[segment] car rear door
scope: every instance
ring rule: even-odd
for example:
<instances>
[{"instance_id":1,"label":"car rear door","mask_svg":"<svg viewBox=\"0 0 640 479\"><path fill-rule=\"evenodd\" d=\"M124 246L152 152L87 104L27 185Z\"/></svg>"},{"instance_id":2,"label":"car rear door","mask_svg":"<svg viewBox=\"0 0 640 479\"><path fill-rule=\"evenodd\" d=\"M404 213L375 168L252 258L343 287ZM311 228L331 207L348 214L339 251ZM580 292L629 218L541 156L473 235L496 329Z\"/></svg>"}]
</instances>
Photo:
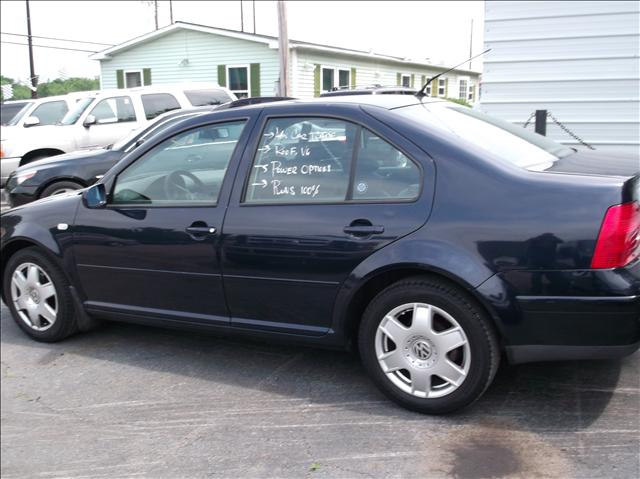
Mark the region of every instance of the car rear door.
<instances>
[{"instance_id":1,"label":"car rear door","mask_svg":"<svg viewBox=\"0 0 640 479\"><path fill-rule=\"evenodd\" d=\"M89 209L83 205L79 207L74 226L74 255L87 310L104 314L128 315L212 324L227 324L229 319L223 293L219 255L220 232L229 195L245 139L253 124L252 118L230 112L217 121L169 135L150 149L150 144L136 160L120 167L116 175L107 177L105 184L110 192L108 204L104 209Z\"/></svg>"},{"instance_id":2,"label":"car rear door","mask_svg":"<svg viewBox=\"0 0 640 479\"><path fill-rule=\"evenodd\" d=\"M244 155L223 227L222 260L226 298L234 326L308 335L323 335L330 329L333 303L341 284L359 264L376 251L419 228L427 220L433 196L433 166L427 155L394 131L364 114L356 107L318 105L290 111L285 106L273 107L263 117Z\"/></svg>"}]
</instances>

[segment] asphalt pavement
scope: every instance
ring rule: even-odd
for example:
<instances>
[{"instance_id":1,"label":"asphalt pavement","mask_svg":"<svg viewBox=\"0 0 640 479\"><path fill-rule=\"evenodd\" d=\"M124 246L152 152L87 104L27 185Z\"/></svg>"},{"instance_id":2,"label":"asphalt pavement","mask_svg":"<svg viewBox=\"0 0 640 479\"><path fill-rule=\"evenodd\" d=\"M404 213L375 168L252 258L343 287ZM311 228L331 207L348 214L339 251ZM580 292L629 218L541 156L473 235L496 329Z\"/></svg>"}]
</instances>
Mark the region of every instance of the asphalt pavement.
<instances>
[{"instance_id":1,"label":"asphalt pavement","mask_svg":"<svg viewBox=\"0 0 640 479\"><path fill-rule=\"evenodd\" d=\"M420 415L397 407L381 395L365 375L356 357L347 353L277 345L114 323L56 344L37 343L25 337L10 317L6 306L1 307L1 465L3 478L235 477L329 478L390 477L433 478L518 477L639 478L640 424L639 353L620 361L595 361L535 364L501 368L493 385L478 403L458 414L439 417Z\"/></svg>"}]
</instances>

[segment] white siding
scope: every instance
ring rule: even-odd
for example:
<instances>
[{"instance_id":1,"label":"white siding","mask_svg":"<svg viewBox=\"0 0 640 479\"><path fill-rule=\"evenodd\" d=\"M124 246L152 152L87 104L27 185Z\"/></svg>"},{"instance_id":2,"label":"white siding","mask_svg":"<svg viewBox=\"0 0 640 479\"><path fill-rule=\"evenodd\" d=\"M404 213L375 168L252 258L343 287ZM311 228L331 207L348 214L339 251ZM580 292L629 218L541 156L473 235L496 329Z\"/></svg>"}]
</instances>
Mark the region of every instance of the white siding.
<instances>
[{"instance_id":1,"label":"white siding","mask_svg":"<svg viewBox=\"0 0 640 479\"><path fill-rule=\"evenodd\" d=\"M365 86L375 84L380 84L386 86L397 86L397 74L414 75L414 88L420 88L423 75L427 77L435 75L442 70L424 68L408 65L382 61L377 58L373 58L369 61L366 59L344 55L329 54L301 48L296 48L296 70L294 74L295 80L293 87L293 95L302 98L314 97L314 70L316 65L320 65L333 68L356 69L356 86ZM441 78L448 78L448 97L458 98L459 87L458 80L459 76L454 71ZM465 75L459 77L467 79L473 85L478 85L478 75Z\"/></svg>"},{"instance_id":2,"label":"white siding","mask_svg":"<svg viewBox=\"0 0 640 479\"><path fill-rule=\"evenodd\" d=\"M493 49L485 56L480 105L482 110L512 122L523 124L535 109L547 109L571 130L595 147L635 153L640 153L640 3L632 1L550 1L546 2L502 1L485 1L485 47ZM567 144L580 146L561 129L548 122L548 136Z\"/></svg>"},{"instance_id":3,"label":"white siding","mask_svg":"<svg viewBox=\"0 0 640 479\"><path fill-rule=\"evenodd\" d=\"M278 65L277 50L270 49L267 45L249 41L189 30L179 30L113 55L113 59L101 61L101 89L117 88L116 69L129 70L151 68L152 84L169 83L185 81L199 81L218 82L218 65L226 65L260 63L260 83L261 95L273 95L274 85L278 77ZM189 60L187 66L180 66L179 62L185 58Z\"/></svg>"}]
</instances>

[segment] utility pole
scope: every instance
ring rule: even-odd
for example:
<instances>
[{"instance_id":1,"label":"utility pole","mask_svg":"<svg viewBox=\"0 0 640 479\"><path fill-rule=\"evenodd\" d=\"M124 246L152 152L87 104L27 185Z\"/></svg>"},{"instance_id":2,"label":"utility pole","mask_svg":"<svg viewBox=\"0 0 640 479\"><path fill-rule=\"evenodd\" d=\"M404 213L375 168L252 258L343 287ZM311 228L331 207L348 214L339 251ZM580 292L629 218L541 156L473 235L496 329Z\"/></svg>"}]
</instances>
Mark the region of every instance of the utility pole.
<instances>
[{"instance_id":1,"label":"utility pole","mask_svg":"<svg viewBox=\"0 0 640 479\"><path fill-rule=\"evenodd\" d=\"M287 27L286 2L282 0L278 0L278 22L279 32L278 36L279 42L279 61L280 59L279 92L280 96L289 96L288 66L289 62L289 49Z\"/></svg>"},{"instance_id":2,"label":"utility pole","mask_svg":"<svg viewBox=\"0 0 640 479\"><path fill-rule=\"evenodd\" d=\"M240 4L241 22L241 31L244 32L244 23L243 6L243 2L244 1L240 0Z\"/></svg>"},{"instance_id":3,"label":"utility pole","mask_svg":"<svg viewBox=\"0 0 640 479\"><path fill-rule=\"evenodd\" d=\"M30 84L35 88L31 90L31 97L35 99L37 96L37 88L38 80L35 73L34 65L33 52L32 37L30 17L30 13L29 0L26 0L27 27L28 37L29 65L30 63Z\"/></svg>"},{"instance_id":4,"label":"utility pole","mask_svg":"<svg viewBox=\"0 0 640 479\"><path fill-rule=\"evenodd\" d=\"M172 4L172 0L169 0L170 18L170 23L173 24L173 13Z\"/></svg>"},{"instance_id":5,"label":"utility pole","mask_svg":"<svg viewBox=\"0 0 640 479\"><path fill-rule=\"evenodd\" d=\"M472 58L473 54L472 55L473 37L473 18L471 19L470 38L470 45L469 58ZM469 64L469 69L470 71L472 67L472 63L470 59Z\"/></svg>"},{"instance_id":6,"label":"utility pole","mask_svg":"<svg viewBox=\"0 0 640 479\"><path fill-rule=\"evenodd\" d=\"M155 29L157 30L159 29L158 18L158 1L156 0L154 0L155 21Z\"/></svg>"},{"instance_id":7,"label":"utility pole","mask_svg":"<svg viewBox=\"0 0 640 479\"><path fill-rule=\"evenodd\" d=\"M255 6L255 0L252 0L252 9L253 27L253 32L255 35L256 31L256 25Z\"/></svg>"}]
</instances>

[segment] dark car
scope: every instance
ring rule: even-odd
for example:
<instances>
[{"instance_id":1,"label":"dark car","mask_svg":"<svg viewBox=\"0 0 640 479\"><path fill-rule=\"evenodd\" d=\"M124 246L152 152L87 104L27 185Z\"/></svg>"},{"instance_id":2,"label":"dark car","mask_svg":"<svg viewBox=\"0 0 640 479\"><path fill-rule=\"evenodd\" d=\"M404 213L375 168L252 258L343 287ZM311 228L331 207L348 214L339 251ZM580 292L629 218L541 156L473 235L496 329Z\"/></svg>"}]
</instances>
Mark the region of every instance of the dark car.
<instances>
[{"instance_id":1,"label":"dark car","mask_svg":"<svg viewBox=\"0 0 640 479\"><path fill-rule=\"evenodd\" d=\"M377 95L382 94L387 95L392 94L415 95L418 91L413 88L402 86L384 86L376 84L374 85L351 88L349 87L337 87L327 92L322 93L319 97L351 96L349 95Z\"/></svg>"},{"instance_id":2,"label":"dark car","mask_svg":"<svg viewBox=\"0 0 640 479\"><path fill-rule=\"evenodd\" d=\"M91 185L99 179L124 156L132 151L150 136L155 134L177 121L197 115L207 111L212 111L210 106L196 109L182 110L163 114L149 124L132 132L127 136L116 143L103 148L91 150L82 150L34 161L24 166L18 168L8 176L6 187L8 202L11 207L25 204L48 196L67 193L71 191L81 189Z\"/></svg>"},{"instance_id":3,"label":"dark car","mask_svg":"<svg viewBox=\"0 0 640 479\"><path fill-rule=\"evenodd\" d=\"M637 158L612 157L598 152L579 152L527 131L450 102L404 95L370 95L246 105L242 102L173 124L138 147L90 188L9 210L2 217L2 295L20 329L37 341L56 341L88 328L99 318L200 331L213 331L334 348L358 348L366 370L384 393L406 407L428 413L448 412L470 404L490 385L503 352L509 362L619 357L634 352L640 344L640 178Z\"/></svg>"}]
</instances>

